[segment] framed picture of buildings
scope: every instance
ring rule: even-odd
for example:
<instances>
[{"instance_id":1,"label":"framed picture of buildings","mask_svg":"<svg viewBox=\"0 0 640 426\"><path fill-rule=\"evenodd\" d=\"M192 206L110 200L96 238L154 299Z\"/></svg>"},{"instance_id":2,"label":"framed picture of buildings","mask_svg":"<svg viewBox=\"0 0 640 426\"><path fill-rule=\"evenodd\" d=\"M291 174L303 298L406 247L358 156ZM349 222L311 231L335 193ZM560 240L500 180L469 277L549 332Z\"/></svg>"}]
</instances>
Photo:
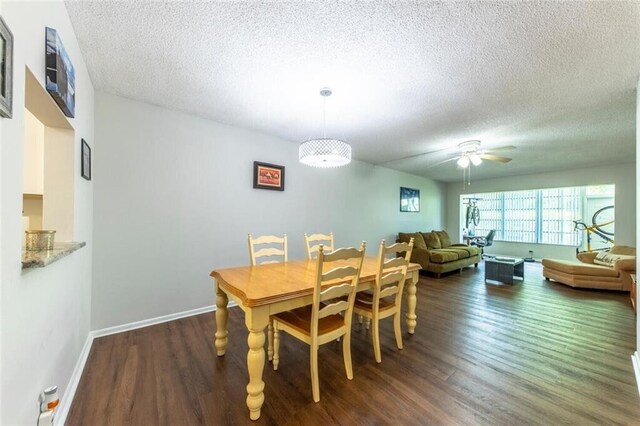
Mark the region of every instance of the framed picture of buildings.
<instances>
[{"instance_id":1,"label":"framed picture of buildings","mask_svg":"<svg viewBox=\"0 0 640 426\"><path fill-rule=\"evenodd\" d=\"M45 57L46 75L46 89L65 115L71 118L75 118L75 71L59 36L56 30L48 27L46 29Z\"/></svg>"}]
</instances>

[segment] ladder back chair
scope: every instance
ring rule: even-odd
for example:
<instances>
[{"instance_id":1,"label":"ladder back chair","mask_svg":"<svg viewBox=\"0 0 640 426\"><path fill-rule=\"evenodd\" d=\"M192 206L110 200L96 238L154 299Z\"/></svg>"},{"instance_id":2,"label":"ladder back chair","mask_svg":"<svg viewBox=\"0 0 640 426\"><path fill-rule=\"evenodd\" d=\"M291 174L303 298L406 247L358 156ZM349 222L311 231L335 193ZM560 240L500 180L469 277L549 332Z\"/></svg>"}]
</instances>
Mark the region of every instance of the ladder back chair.
<instances>
[{"instance_id":1,"label":"ladder back chair","mask_svg":"<svg viewBox=\"0 0 640 426\"><path fill-rule=\"evenodd\" d=\"M394 332L398 350L403 348L400 323L401 319L401 307L403 291L414 242L412 237L409 243L399 243L386 247L383 239L380 245L378 269L373 292L361 292L357 294L353 310L355 314L369 319L372 324L372 341L375 359L377 363L381 363L381 354L379 334L379 320L394 316ZM390 254L393 258L387 258Z\"/></svg>"},{"instance_id":2,"label":"ladder back chair","mask_svg":"<svg viewBox=\"0 0 640 426\"><path fill-rule=\"evenodd\" d=\"M274 345L273 368L278 370L279 360L280 331L284 331L310 345L310 367L313 399L316 403L320 400L318 366L318 350L319 346L342 337L343 358L346 374L349 380L353 379L350 342L352 313L356 290L364 257L366 243L362 242L360 249L343 248L325 254L323 246L319 247L312 305L276 314L271 317L274 329Z\"/></svg>"},{"instance_id":3,"label":"ladder back chair","mask_svg":"<svg viewBox=\"0 0 640 426\"><path fill-rule=\"evenodd\" d=\"M261 236L254 238L252 234L248 234L248 240L250 264L254 266L261 264L284 262L288 261L287 246L287 236L286 233L282 237L272 236ZM273 360L273 329L271 320L268 325L268 348L267 352L269 361Z\"/></svg>"},{"instance_id":4,"label":"ladder back chair","mask_svg":"<svg viewBox=\"0 0 640 426\"><path fill-rule=\"evenodd\" d=\"M261 236L254 238L252 234L248 234L249 254L251 266L262 264L284 262L288 261L287 246L287 236L285 233L283 237L273 236Z\"/></svg>"},{"instance_id":5,"label":"ladder back chair","mask_svg":"<svg viewBox=\"0 0 640 426\"><path fill-rule=\"evenodd\" d=\"M322 234L318 233L309 235L304 233L306 253L308 260L312 259L316 257L320 246L322 244L325 252L330 252L334 250L334 237L332 231L328 234Z\"/></svg>"}]
</instances>

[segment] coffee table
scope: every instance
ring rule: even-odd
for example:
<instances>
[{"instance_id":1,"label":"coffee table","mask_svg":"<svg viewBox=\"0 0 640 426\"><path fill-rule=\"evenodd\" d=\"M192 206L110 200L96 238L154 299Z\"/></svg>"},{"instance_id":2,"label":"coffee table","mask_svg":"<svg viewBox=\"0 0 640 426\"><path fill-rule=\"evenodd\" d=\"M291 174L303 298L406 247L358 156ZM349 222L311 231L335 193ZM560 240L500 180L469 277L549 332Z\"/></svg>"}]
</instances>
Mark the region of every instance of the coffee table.
<instances>
[{"instance_id":1,"label":"coffee table","mask_svg":"<svg viewBox=\"0 0 640 426\"><path fill-rule=\"evenodd\" d=\"M513 258L497 257L495 258L491 258L485 259L485 284L488 280L497 281L508 284L513 284L515 276L524 280L524 260L520 258Z\"/></svg>"}]
</instances>

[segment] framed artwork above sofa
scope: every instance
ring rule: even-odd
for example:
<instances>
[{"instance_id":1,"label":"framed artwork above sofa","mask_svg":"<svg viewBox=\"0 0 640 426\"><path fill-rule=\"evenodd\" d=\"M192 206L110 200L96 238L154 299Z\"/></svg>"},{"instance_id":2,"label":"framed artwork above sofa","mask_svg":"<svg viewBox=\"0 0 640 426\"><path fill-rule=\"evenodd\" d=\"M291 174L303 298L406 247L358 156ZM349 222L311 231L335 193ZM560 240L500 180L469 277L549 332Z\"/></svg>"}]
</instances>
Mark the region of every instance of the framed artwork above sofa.
<instances>
[{"instance_id":1,"label":"framed artwork above sofa","mask_svg":"<svg viewBox=\"0 0 640 426\"><path fill-rule=\"evenodd\" d=\"M420 212L420 190L416 189L408 188L404 187L400 187L400 212Z\"/></svg>"}]
</instances>

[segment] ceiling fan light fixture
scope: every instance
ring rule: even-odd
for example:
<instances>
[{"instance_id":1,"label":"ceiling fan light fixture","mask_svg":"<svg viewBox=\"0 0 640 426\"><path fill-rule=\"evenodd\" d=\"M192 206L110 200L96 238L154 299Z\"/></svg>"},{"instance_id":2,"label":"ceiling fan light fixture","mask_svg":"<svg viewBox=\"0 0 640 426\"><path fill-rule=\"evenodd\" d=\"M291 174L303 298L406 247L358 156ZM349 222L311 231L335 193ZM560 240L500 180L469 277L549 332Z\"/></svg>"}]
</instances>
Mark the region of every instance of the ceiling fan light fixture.
<instances>
[{"instance_id":1,"label":"ceiling fan light fixture","mask_svg":"<svg viewBox=\"0 0 640 426\"><path fill-rule=\"evenodd\" d=\"M467 168L469 165L470 164L470 160L469 156L465 155L464 155L457 160L457 165L462 168Z\"/></svg>"},{"instance_id":2,"label":"ceiling fan light fixture","mask_svg":"<svg viewBox=\"0 0 640 426\"><path fill-rule=\"evenodd\" d=\"M477 154L472 154L469 156L471 163L475 166L479 166L482 162L482 158Z\"/></svg>"},{"instance_id":3,"label":"ceiling fan light fixture","mask_svg":"<svg viewBox=\"0 0 640 426\"><path fill-rule=\"evenodd\" d=\"M351 161L352 150L349 144L341 140L326 137L326 98L333 93L329 88L322 88L320 94L323 98L323 137L309 140L300 145L299 150L299 161L303 164L313 167L322 168L330 168L343 166L349 164Z\"/></svg>"}]
</instances>

